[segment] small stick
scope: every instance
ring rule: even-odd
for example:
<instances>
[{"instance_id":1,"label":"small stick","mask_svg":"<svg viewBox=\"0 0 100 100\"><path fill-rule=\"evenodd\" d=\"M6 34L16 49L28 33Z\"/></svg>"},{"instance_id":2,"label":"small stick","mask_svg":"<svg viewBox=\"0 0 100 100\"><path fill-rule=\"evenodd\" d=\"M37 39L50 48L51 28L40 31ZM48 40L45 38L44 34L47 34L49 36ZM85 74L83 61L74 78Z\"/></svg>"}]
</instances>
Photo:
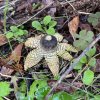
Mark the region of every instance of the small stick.
<instances>
[{"instance_id":1,"label":"small stick","mask_svg":"<svg viewBox=\"0 0 100 100\"><path fill-rule=\"evenodd\" d=\"M33 16L29 18L29 19L25 21L21 24L16 27L18 27L24 24L29 21L33 18L35 17L47 8L53 4L53 2L50 3L50 4L46 6L38 12Z\"/></svg>"}]
</instances>

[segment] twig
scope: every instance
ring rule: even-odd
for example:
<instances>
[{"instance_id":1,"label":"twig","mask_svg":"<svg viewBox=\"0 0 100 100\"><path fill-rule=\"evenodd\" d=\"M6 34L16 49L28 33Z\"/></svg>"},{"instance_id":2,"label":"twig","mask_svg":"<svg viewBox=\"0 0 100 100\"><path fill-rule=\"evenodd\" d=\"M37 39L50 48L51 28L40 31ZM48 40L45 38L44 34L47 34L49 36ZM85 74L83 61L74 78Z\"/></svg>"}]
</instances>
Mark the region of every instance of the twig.
<instances>
[{"instance_id":1,"label":"twig","mask_svg":"<svg viewBox=\"0 0 100 100\"><path fill-rule=\"evenodd\" d=\"M51 89L47 95L45 99L46 100L48 100L49 97L52 92L61 82L73 69L84 55L92 48L95 44L96 43L100 40L100 33L97 38L84 50L76 60L76 62L75 62L71 65L69 67L65 72L56 83Z\"/></svg>"},{"instance_id":2,"label":"twig","mask_svg":"<svg viewBox=\"0 0 100 100\"><path fill-rule=\"evenodd\" d=\"M12 2L7 5L9 6L13 5L18 1L20 0L16 0L12 1ZM5 5L1 7L0 6L0 10L5 8L7 6Z\"/></svg>"},{"instance_id":3,"label":"twig","mask_svg":"<svg viewBox=\"0 0 100 100\"><path fill-rule=\"evenodd\" d=\"M0 73L0 76L8 78L12 78L14 76L7 75ZM16 77L19 79L26 79L33 80L33 78L29 78L23 77Z\"/></svg>"},{"instance_id":4,"label":"twig","mask_svg":"<svg viewBox=\"0 0 100 100\"><path fill-rule=\"evenodd\" d=\"M72 84L76 81L79 76L83 73L83 71L87 69L88 65L88 63L78 74L72 82Z\"/></svg>"},{"instance_id":5,"label":"twig","mask_svg":"<svg viewBox=\"0 0 100 100\"><path fill-rule=\"evenodd\" d=\"M27 20L22 23L23 24L18 25L18 27L24 24L29 21L33 18L35 17L47 8L54 3L52 1L51 3L42 9L33 16L31 17Z\"/></svg>"},{"instance_id":6,"label":"twig","mask_svg":"<svg viewBox=\"0 0 100 100\"><path fill-rule=\"evenodd\" d=\"M6 97L2 97L6 100L10 100L10 99Z\"/></svg>"}]
</instances>

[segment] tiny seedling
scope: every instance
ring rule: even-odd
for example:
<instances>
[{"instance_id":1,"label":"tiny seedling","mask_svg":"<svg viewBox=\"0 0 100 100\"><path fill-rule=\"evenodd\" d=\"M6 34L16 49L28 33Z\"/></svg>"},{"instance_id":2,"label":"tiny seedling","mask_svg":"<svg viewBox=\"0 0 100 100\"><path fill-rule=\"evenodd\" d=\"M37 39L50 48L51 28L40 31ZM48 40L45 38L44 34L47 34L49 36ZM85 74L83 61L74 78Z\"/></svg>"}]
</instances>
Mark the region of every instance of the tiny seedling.
<instances>
[{"instance_id":1,"label":"tiny seedling","mask_svg":"<svg viewBox=\"0 0 100 100\"><path fill-rule=\"evenodd\" d=\"M88 51L85 56L82 57L78 63L74 68L74 69L79 71L83 69L81 68L85 65L89 67L88 68L87 70L85 71L84 71L82 80L84 84L89 85L93 82L94 76L94 72L91 70L89 68L94 67L95 67L96 63L96 59L93 57L96 52L96 48L94 47Z\"/></svg>"},{"instance_id":2,"label":"tiny seedling","mask_svg":"<svg viewBox=\"0 0 100 100\"><path fill-rule=\"evenodd\" d=\"M95 14L90 14L88 18L88 22L90 23L94 26L98 25L98 24L100 20L100 12L96 12Z\"/></svg>"},{"instance_id":3,"label":"tiny seedling","mask_svg":"<svg viewBox=\"0 0 100 100\"><path fill-rule=\"evenodd\" d=\"M19 28L16 26L11 26L10 29L10 31L6 33L6 37L9 39L19 40L17 41L22 42L24 40L20 37L26 35L28 33L26 29L25 31L23 28L23 26Z\"/></svg>"},{"instance_id":4,"label":"tiny seedling","mask_svg":"<svg viewBox=\"0 0 100 100\"><path fill-rule=\"evenodd\" d=\"M93 38L94 35L92 31L89 31L83 30L78 33L80 34L76 34L75 37L76 38L73 44L74 46L81 50L83 50L92 42Z\"/></svg>"},{"instance_id":5,"label":"tiny seedling","mask_svg":"<svg viewBox=\"0 0 100 100\"><path fill-rule=\"evenodd\" d=\"M47 15L49 16L45 16L43 20L41 22L37 21L33 21L32 24L32 25L35 29L44 33L46 33L50 35L54 35L55 34L55 30L54 27L56 26L57 22L53 20L52 20L51 16Z\"/></svg>"},{"instance_id":6,"label":"tiny seedling","mask_svg":"<svg viewBox=\"0 0 100 100\"><path fill-rule=\"evenodd\" d=\"M39 3L34 3L33 2L32 7L34 10L39 8L40 6L41 8L41 4Z\"/></svg>"}]
</instances>

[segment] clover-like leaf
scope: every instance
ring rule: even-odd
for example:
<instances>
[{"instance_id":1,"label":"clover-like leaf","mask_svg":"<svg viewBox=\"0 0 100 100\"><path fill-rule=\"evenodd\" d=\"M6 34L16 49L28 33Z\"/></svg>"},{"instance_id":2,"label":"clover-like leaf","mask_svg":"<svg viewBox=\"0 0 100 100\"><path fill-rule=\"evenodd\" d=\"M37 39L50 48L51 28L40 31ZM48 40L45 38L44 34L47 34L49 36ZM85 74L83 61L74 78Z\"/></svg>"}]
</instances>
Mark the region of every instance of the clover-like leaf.
<instances>
[{"instance_id":1,"label":"clover-like leaf","mask_svg":"<svg viewBox=\"0 0 100 100\"><path fill-rule=\"evenodd\" d=\"M80 60L81 63L87 63L87 59L86 56L83 56Z\"/></svg>"},{"instance_id":2,"label":"clover-like leaf","mask_svg":"<svg viewBox=\"0 0 100 100\"><path fill-rule=\"evenodd\" d=\"M80 34L76 34L75 37L78 38L78 39L73 42L74 46L80 49L80 50L84 50L90 43L93 39L94 34L92 33L94 32L90 31L83 30L78 33Z\"/></svg>"},{"instance_id":3,"label":"clover-like leaf","mask_svg":"<svg viewBox=\"0 0 100 100\"><path fill-rule=\"evenodd\" d=\"M23 30L19 29L17 33L18 33L19 37L20 36L24 35L25 32Z\"/></svg>"},{"instance_id":4,"label":"clover-like leaf","mask_svg":"<svg viewBox=\"0 0 100 100\"><path fill-rule=\"evenodd\" d=\"M11 26L10 28L12 32L14 32L18 31L18 30L17 26Z\"/></svg>"},{"instance_id":5,"label":"clover-like leaf","mask_svg":"<svg viewBox=\"0 0 100 100\"><path fill-rule=\"evenodd\" d=\"M77 70L78 70L82 69L82 65L84 65L80 62L78 62L78 64L73 68Z\"/></svg>"},{"instance_id":6,"label":"clover-like leaf","mask_svg":"<svg viewBox=\"0 0 100 100\"><path fill-rule=\"evenodd\" d=\"M46 34L53 35L55 34L55 29L51 27L45 31L48 33Z\"/></svg>"},{"instance_id":7,"label":"clover-like leaf","mask_svg":"<svg viewBox=\"0 0 100 100\"><path fill-rule=\"evenodd\" d=\"M8 39L13 38L14 35L13 32L9 32L5 34L7 35L6 36Z\"/></svg>"},{"instance_id":8,"label":"clover-like leaf","mask_svg":"<svg viewBox=\"0 0 100 100\"><path fill-rule=\"evenodd\" d=\"M10 90L10 84L6 82L0 82L0 97L2 97L7 96L10 92L11 88Z\"/></svg>"},{"instance_id":9,"label":"clover-like leaf","mask_svg":"<svg viewBox=\"0 0 100 100\"><path fill-rule=\"evenodd\" d=\"M93 83L94 76L94 72L88 69L88 70L85 71L83 77L82 82L83 80L83 83L87 85L91 85L92 81Z\"/></svg>"},{"instance_id":10,"label":"clover-like leaf","mask_svg":"<svg viewBox=\"0 0 100 100\"><path fill-rule=\"evenodd\" d=\"M94 57L94 55L96 52L96 47L94 47L90 49L86 54L87 56L91 58L93 55Z\"/></svg>"},{"instance_id":11,"label":"clover-like leaf","mask_svg":"<svg viewBox=\"0 0 100 100\"><path fill-rule=\"evenodd\" d=\"M100 18L100 12L96 12L96 18Z\"/></svg>"},{"instance_id":12,"label":"clover-like leaf","mask_svg":"<svg viewBox=\"0 0 100 100\"><path fill-rule=\"evenodd\" d=\"M51 16L49 15L45 17L44 17L43 21L44 25L46 25L50 23L51 21Z\"/></svg>"},{"instance_id":13,"label":"clover-like leaf","mask_svg":"<svg viewBox=\"0 0 100 100\"><path fill-rule=\"evenodd\" d=\"M90 23L94 26L95 26L99 23L100 17L100 12L96 12L95 14L90 14L88 18L88 22Z\"/></svg>"},{"instance_id":14,"label":"clover-like leaf","mask_svg":"<svg viewBox=\"0 0 100 100\"><path fill-rule=\"evenodd\" d=\"M96 59L95 58L91 58L88 64L89 66L94 67L96 64Z\"/></svg>"},{"instance_id":15,"label":"clover-like leaf","mask_svg":"<svg viewBox=\"0 0 100 100\"><path fill-rule=\"evenodd\" d=\"M53 27L56 26L57 22L55 21L50 21L49 26L49 27Z\"/></svg>"},{"instance_id":16,"label":"clover-like leaf","mask_svg":"<svg viewBox=\"0 0 100 100\"><path fill-rule=\"evenodd\" d=\"M79 40L75 40L73 44L73 45L81 50L83 50L87 47L88 43L86 41L82 41L80 38Z\"/></svg>"},{"instance_id":17,"label":"clover-like leaf","mask_svg":"<svg viewBox=\"0 0 100 100\"><path fill-rule=\"evenodd\" d=\"M35 30L43 31L42 27L40 23L41 22L35 21L33 21L32 24L33 27L37 29Z\"/></svg>"},{"instance_id":18,"label":"clover-like leaf","mask_svg":"<svg viewBox=\"0 0 100 100\"><path fill-rule=\"evenodd\" d=\"M23 30L24 32L24 34L28 34L28 31L27 30Z\"/></svg>"}]
</instances>

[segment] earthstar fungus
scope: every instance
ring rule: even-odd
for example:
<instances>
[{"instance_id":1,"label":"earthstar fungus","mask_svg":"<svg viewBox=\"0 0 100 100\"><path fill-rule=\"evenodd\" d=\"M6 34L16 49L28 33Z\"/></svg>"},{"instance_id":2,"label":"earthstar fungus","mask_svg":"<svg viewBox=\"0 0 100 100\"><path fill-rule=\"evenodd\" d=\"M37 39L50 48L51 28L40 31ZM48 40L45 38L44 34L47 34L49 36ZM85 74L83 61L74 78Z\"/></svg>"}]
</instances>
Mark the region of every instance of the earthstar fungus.
<instances>
[{"instance_id":1,"label":"earthstar fungus","mask_svg":"<svg viewBox=\"0 0 100 100\"><path fill-rule=\"evenodd\" d=\"M61 42L63 38L63 36L61 34L57 33L56 34L52 36L50 35L41 35L29 38L28 39L25 43L25 46L28 47L33 48L32 52L31 50L30 52L27 56L24 64L24 68L26 71L29 67L30 68L38 63L39 63L40 60L42 60L42 58L45 58L46 62L47 63L49 68L54 76L58 75L59 71L59 60L58 56L62 57L63 59L68 60L70 61L73 57L70 55L68 51L77 52L77 50L71 45L67 43L63 43Z\"/></svg>"}]
</instances>

